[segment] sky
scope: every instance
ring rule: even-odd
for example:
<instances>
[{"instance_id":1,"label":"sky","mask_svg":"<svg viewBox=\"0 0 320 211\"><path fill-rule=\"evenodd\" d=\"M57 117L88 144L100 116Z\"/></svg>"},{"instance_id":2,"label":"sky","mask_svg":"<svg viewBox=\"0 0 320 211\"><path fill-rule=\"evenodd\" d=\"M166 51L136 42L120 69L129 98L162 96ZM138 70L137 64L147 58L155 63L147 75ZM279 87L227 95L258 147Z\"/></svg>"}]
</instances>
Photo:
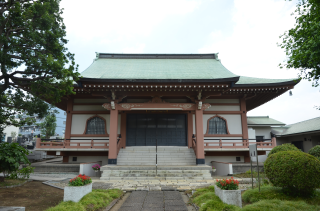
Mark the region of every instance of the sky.
<instances>
[{"instance_id":1,"label":"sky","mask_svg":"<svg viewBox=\"0 0 320 211\"><path fill-rule=\"evenodd\" d=\"M90 65L95 57L95 52L110 53L219 53L219 58L224 66L232 72L238 75L254 77L280 79L297 78L298 71L293 69L280 69L278 65L286 59L285 52L276 44L281 42L280 35L294 26L295 20L291 14L295 9L297 1L273 0L176 0L111 0L95 0L90 2L82 0L62 0L60 5L64 10L63 17L69 42L67 46L70 52L75 54L75 61L79 66L80 73ZM313 88L310 81L301 81L292 91L292 96L287 92L273 100L253 110L248 112L248 116L268 116L284 123L291 124L320 116L320 111L314 107L320 105L320 88Z\"/></svg>"}]
</instances>

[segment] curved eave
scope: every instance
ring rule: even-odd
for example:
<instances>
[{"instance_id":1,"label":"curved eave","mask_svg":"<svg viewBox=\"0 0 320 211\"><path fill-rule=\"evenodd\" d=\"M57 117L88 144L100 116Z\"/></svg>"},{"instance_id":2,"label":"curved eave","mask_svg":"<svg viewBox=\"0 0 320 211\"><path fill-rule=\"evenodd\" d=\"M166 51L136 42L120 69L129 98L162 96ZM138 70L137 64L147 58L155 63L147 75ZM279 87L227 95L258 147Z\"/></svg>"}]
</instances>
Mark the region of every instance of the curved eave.
<instances>
[{"instance_id":1,"label":"curved eave","mask_svg":"<svg viewBox=\"0 0 320 211\"><path fill-rule=\"evenodd\" d=\"M294 85L293 86L299 83L300 81L300 79L295 80L282 82L272 83L263 83L247 84L235 84L234 86L235 88L246 87L251 87L249 88L256 87L267 87L284 86L290 86Z\"/></svg>"},{"instance_id":2,"label":"curved eave","mask_svg":"<svg viewBox=\"0 0 320 211\"><path fill-rule=\"evenodd\" d=\"M83 77L77 82L87 82L106 83L126 83L130 82L131 83L222 83L226 82L228 83L237 82L239 79L239 77L222 78L216 79L109 79L91 78L87 78Z\"/></svg>"}]
</instances>

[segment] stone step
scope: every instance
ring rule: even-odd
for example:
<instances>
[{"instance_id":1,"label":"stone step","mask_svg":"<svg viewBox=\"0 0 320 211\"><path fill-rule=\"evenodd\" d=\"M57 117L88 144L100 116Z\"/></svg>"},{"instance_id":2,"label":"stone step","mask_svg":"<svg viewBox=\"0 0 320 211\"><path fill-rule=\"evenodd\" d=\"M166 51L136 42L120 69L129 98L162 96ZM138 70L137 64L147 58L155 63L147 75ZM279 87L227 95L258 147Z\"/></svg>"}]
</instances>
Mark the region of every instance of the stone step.
<instances>
[{"instance_id":1,"label":"stone step","mask_svg":"<svg viewBox=\"0 0 320 211\"><path fill-rule=\"evenodd\" d=\"M101 177L100 180L137 180L135 181L144 180L194 180L210 180L213 178L211 177Z\"/></svg>"}]
</instances>

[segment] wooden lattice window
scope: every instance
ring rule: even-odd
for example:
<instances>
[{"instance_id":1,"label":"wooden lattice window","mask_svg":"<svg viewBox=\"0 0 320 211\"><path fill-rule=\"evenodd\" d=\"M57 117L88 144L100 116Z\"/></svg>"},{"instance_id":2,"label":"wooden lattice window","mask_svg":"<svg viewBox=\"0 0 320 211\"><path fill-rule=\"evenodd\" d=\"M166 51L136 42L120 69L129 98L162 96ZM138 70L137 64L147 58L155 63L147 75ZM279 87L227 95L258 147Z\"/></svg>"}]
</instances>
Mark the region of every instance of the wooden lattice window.
<instances>
[{"instance_id":1,"label":"wooden lattice window","mask_svg":"<svg viewBox=\"0 0 320 211\"><path fill-rule=\"evenodd\" d=\"M219 117L213 117L215 118L211 118L209 121L208 134L228 134L227 129L227 125L225 120Z\"/></svg>"},{"instance_id":2,"label":"wooden lattice window","mask_svg":"<svg viewBox=\"0 0 320 211\"><path fill-rule=\"evenodd\" d=\"M105 134L106 123L105 120L99 117L92 117L94 118L90 118L87 122L86 133L84 134Z\"/></svg>"}]
</instances>

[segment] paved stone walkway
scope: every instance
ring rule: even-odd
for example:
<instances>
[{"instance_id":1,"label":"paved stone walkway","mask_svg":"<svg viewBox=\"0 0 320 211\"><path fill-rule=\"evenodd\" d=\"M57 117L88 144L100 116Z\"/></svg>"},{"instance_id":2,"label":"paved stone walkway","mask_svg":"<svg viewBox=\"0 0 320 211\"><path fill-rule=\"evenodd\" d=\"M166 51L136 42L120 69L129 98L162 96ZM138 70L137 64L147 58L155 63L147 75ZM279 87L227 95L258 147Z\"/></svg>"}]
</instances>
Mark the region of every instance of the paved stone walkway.
<instances>
[{"instance_id":1,"label":"paved stone walkway","mask_svg":"<svg viewBox=\"0 0 320 211\"><path fill-rule=\"evenodd\" d=\"M179 211L188 211L188 210L182 198L181 194L177 191L133 191L131 194L122 205L118 211Z\"/></svg>"}]
</instances>

